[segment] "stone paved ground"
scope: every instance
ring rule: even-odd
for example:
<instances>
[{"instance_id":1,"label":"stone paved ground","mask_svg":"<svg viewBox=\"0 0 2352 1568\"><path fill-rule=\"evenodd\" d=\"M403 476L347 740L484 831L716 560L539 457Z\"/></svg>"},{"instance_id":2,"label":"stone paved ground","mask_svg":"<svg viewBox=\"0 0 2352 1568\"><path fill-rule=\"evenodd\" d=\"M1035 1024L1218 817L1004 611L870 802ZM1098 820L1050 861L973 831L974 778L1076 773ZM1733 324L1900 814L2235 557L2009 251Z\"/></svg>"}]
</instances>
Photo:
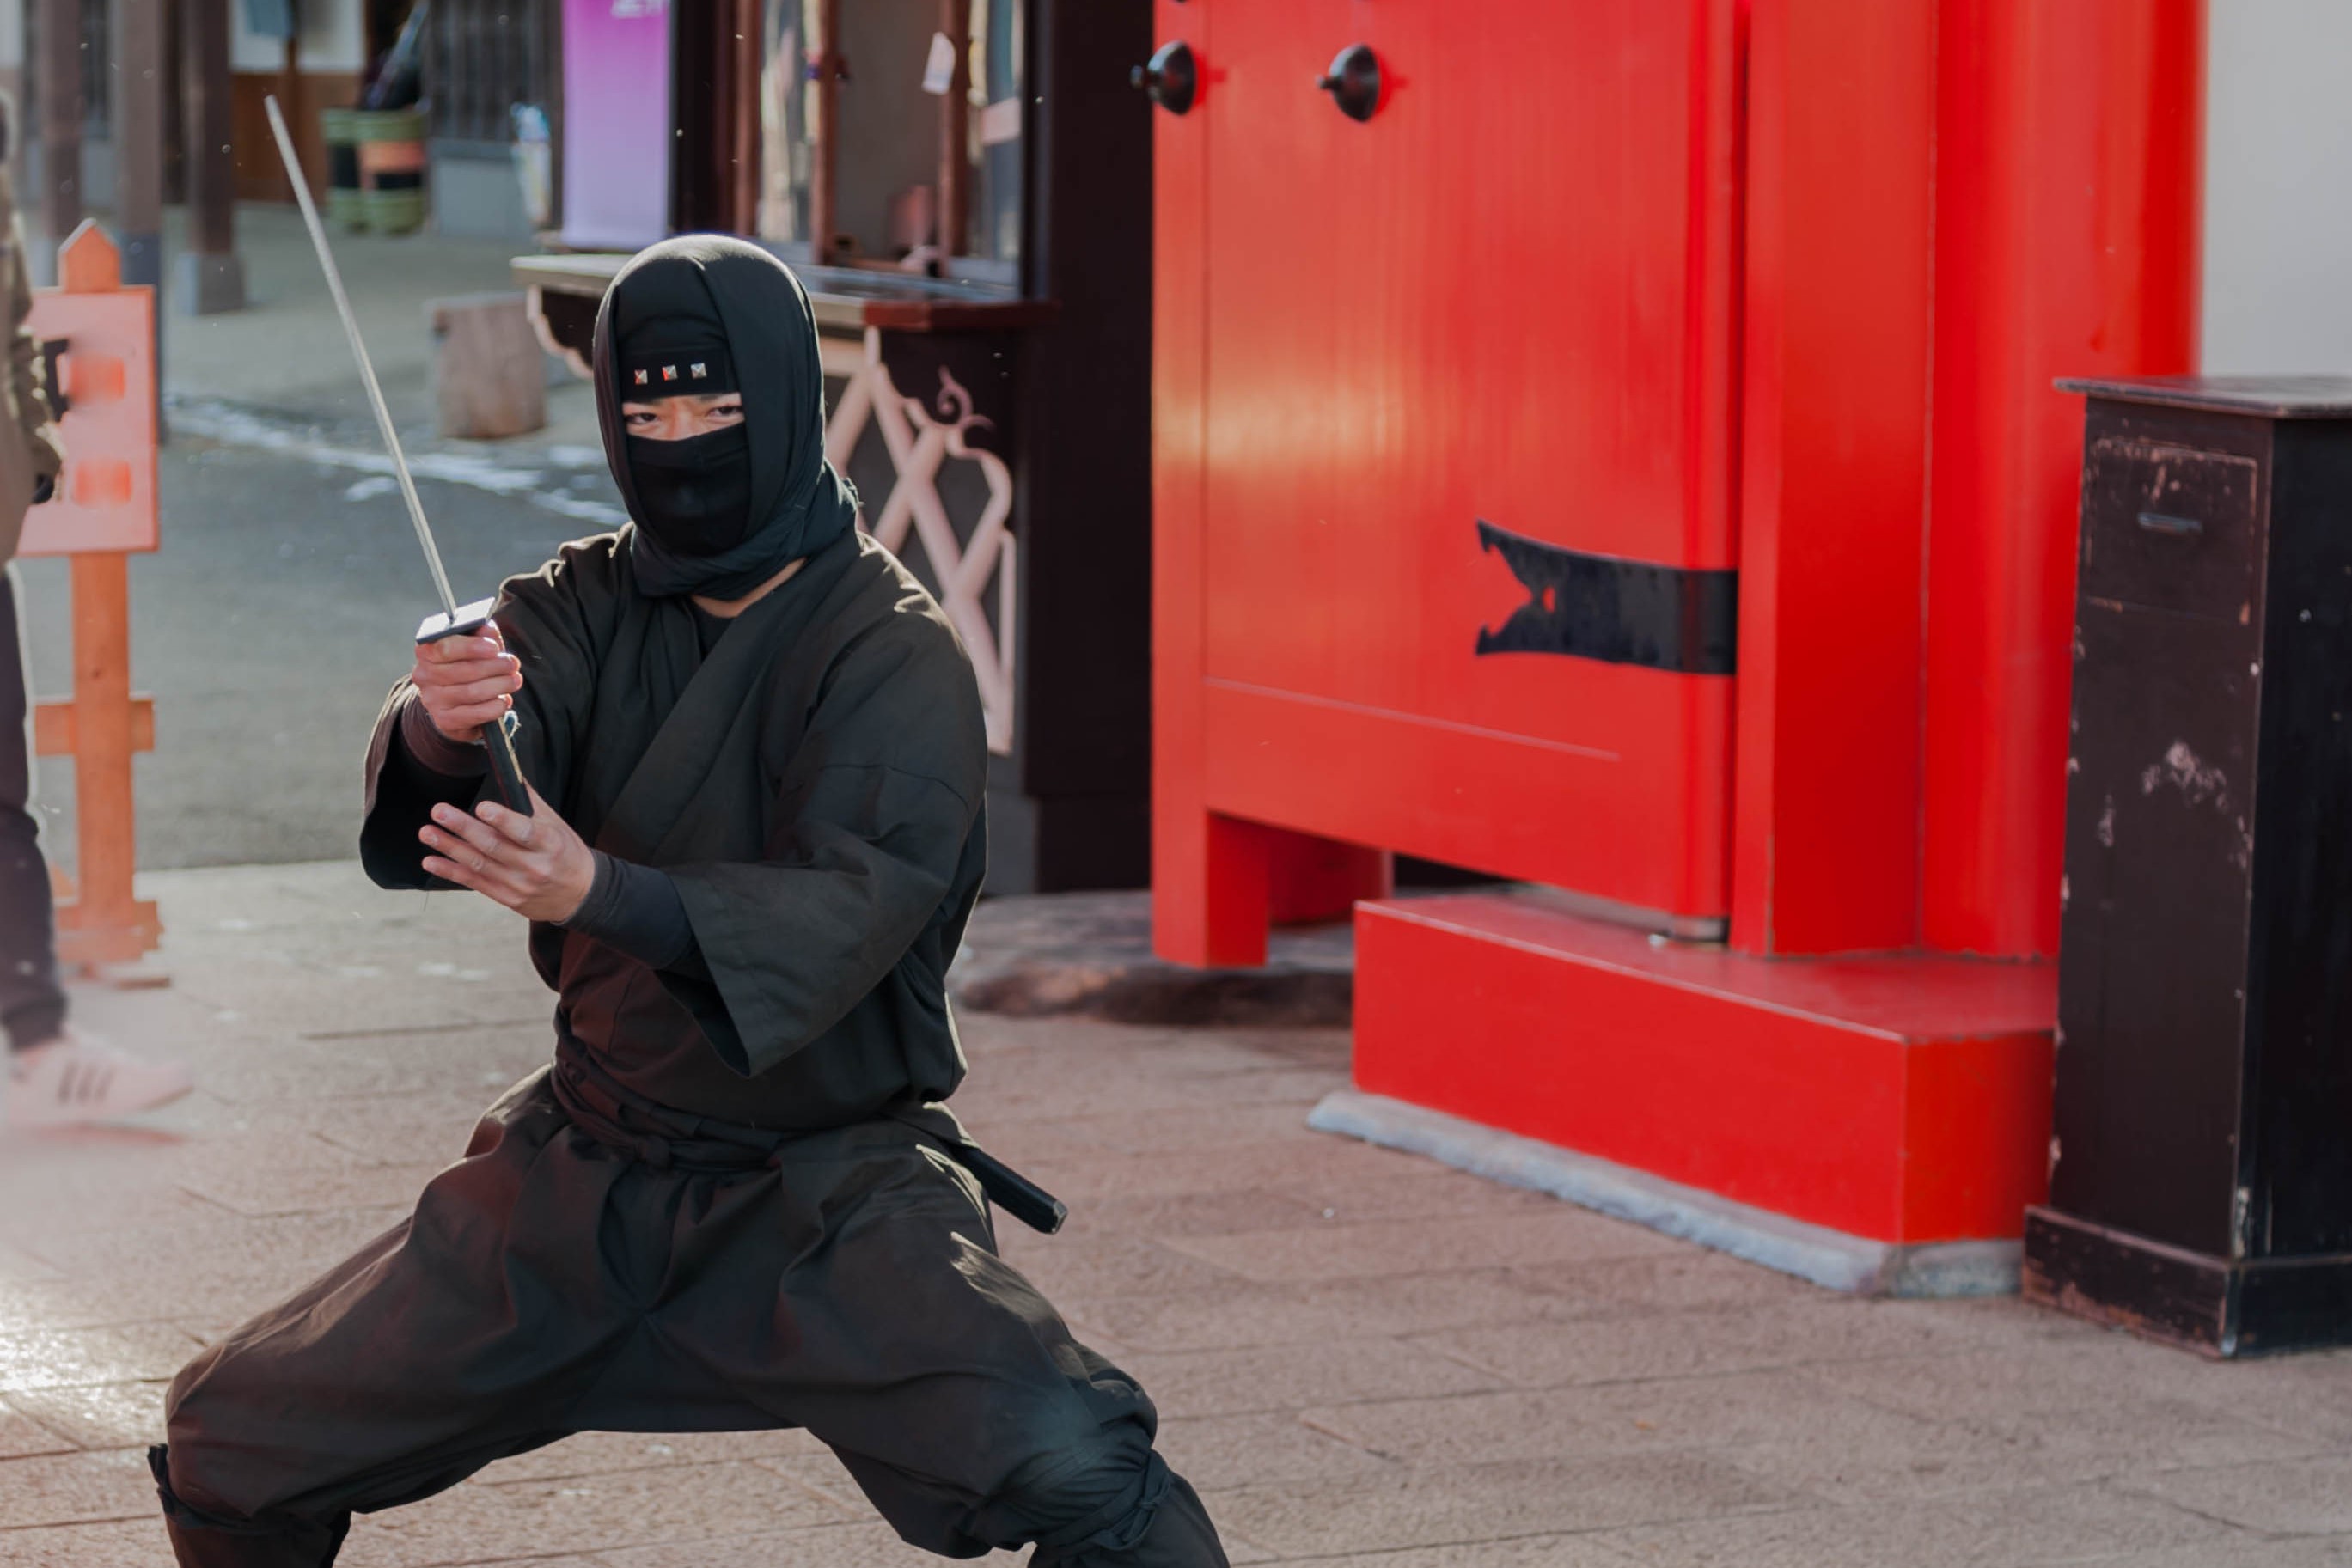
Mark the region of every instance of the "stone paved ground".
<instances>
[{"instance_id":1,"label":"stone paved ground","mask_svg":"<svg viewBox=\"0 0 2352 1568\"><path fill-rule=\"evenodd\" d=\"M1165 1450L1207 1493L1236 1560L1429 1568L2125 1563L2153 1568L2352 1563L2352 1355L2220 1366L2000 1301L1853 1301L1542 1198L1303 1130L1307 1107L1345 1075L1345 1038L1333 1032L1162 1031L1066 1020L970 1019L969 1119L994 1147L1061 1191L1077 1213L1063 1238L1007 1234L1008 1249L1090 1339L1140 1374L1165 1409ZM86 1016L135 1047L190 1057L205 1087L149 1130L0 1144L0 1563L97 1568L165 1562L139 1450L154 1437L163 1381L202 1343L394 1219L428 1173L457 1152L478 1107L543 1055L543 1003L504 916L466 897L373 894L347 864L173 873L152 878L169 923L170 990L88 995ZM500 1466L436 1500L357 1525L343 1561L358 1566L528 1562L570 1568L855 1568L910 1562L824 1452L801 1436L585 1437Z\"/></svg>"}]
</instances>

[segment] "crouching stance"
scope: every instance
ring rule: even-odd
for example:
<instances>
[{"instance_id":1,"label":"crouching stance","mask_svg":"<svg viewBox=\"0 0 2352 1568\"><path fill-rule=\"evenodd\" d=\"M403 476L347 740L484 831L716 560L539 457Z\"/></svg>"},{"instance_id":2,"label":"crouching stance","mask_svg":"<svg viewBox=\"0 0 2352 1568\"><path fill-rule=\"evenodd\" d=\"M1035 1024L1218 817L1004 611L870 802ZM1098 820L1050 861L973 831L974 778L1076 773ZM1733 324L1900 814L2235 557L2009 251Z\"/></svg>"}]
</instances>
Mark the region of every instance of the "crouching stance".
<instances>
[{"instance_id":1,"label":"crouching stance","mask_svg":"<svg viewBox=\"0 0 2352 1568\"><path fill-rule=\"evenodd\" d=\"M817 343L806 298L783 267L743 243L698 236L655 246L615 279L597 321L594 373L606 450L634 521L505 586L491 630L421 646L374 733L362 859L383 886L467 886L529 917L531 958L558 996L554 1058L487 1112L464 1158L432 1179L409 1219L200 1356L174 1380L153 1468L181 1563L313 1568L332 1562L352 1515L427 1498L491 1462L587 1429L677 1433L800 1426L828 1444L902 1536L950 1557L1035 1542L1034 1564L1219 1566L1226 1562L1196 1494L1153 1453L1154 1406L1130 1378L1073 1339L1047 1302L996 1254L987 1199L956 1156L964 1138L943 1103L965 1072L943 985L982 874L984 743L973 674L935 603L887 553L854 530L855 497L824 460ZM484 801L481 729L514 708L532 813Z\"/></svg>"}]
</instances>

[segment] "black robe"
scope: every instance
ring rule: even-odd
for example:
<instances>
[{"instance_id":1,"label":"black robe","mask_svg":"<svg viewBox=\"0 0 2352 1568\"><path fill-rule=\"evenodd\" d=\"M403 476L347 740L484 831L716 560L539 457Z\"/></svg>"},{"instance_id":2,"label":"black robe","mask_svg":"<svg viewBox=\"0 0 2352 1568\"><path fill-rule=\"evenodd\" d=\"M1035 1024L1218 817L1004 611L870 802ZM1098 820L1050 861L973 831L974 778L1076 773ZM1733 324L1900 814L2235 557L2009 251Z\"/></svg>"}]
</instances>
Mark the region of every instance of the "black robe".
<instances>
[{"instance_id":1,"label":"black robe","mask_svg":"<svg viewBox=\"0 0 2352 1568\"><path fill-rule=\"evenodd\" d=\"M534 966L558 995L559 1040L630 1093L673 1110L765 1131L825 1128L945 1100L965 1073L944 985L984 872L985 741L977 688L968 660L934 601L887 550L858 533L841 537L735 620L705 658L689 601L642 596L629 570L625 530L569 545L548 568L503 586L495 618L522 667L518 754L534 787L593 847L671 875L692 925L700 964L661 973L601 942L544 923L530 928ZM387 702L371 748L362 861L381 886L433 887L416 834L435 800L472 788L436 790L394 755L404 680Z\"/></svg>"},{"instance_id":2,"label":"black robe","mask_svg":"<svg viewBox=\"0 0 2352 1568\"><path fill-rule=\"evenodd\" d=\"M315 1568L332 1560L352 1516L427 1497L495 1460L585 1429L685 1432L801 1425L830 1446L905 1539L953 1557L1035 1542L1034 1563L1089 1568L1222 1568L1225 1559L1197 1494L1151 1450L1157 1412L1132 1378L1076 1341L1048 1303L1000 1257L979 1185L935 1144L958 1133L939 1102L965 1071L942 987L982 878L983 739L971 671L934 602L884 549L854 534L827 547L702 651L690 604L636 592L620 534L586 540L503 591L497 616L524 670L519 754L535 788L597 847L673 876L697 939L693 959L662 973L580 934L533 925L533 960L559 995L557 1058L488 1111L465 1157L432 1179L409 1219L196 1357L166 1395L167 1443L150 1451L175 1553L192 1568ZM419 768L398 739L404 688L388 704L371 747L364 861L380 883L427 888L416 831L436 799L467 798L479 787Z\"/></svg>"}]
</instances>

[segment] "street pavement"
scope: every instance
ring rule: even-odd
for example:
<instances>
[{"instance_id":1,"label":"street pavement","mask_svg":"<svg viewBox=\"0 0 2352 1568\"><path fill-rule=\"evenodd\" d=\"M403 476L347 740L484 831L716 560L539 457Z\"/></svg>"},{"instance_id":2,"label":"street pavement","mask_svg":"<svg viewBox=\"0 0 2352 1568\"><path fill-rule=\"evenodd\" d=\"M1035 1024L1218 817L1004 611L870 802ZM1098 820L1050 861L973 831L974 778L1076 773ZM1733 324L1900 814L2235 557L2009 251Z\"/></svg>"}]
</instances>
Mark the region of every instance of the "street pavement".
<instances>
[{"instance_id":1,"label":"street pavement","mask_svg":"<svg viewBox=\"0 0 2352 1568\"><path fill-rule=\"evenodd\" d=\"M1086 1338L1139 1375L1161 1406L1165 1452L1202 1488L1235 1560L1393 1568L1549 1568L2127 1563L2142 1568L2352 1563L2352 1354L2218 1364L2002 1300L1932 1302L1852 1300L1546 1198L1304 1128L1308 1107L1346 1078L1346 1037L1329 1030L1171 1030L967 1014L972 1076L958 1102L978 1135L1072 1203L1068 1230L1047 1239L1006 1224L1002 1243ZM159 873L168 989L83 992L83 1017L133 1049L190 1059L202 1088L141 1131L0 1141L0 1563L101 1568L166 1562L142 1462L167 1376L206 1342L395 1220L432 1171L458 1154L476 1112L546 1054L548 999L528 970L512 918L467 895L380 894L347 862ZM896 1542L824 1450L789 1433L713 1437L590 1435L496 1467L436 1500L358 1522L343 1560L356 1568L521 1562L571 1568L856 1568L928 1561Z\"/></svg>"}]
</instances>

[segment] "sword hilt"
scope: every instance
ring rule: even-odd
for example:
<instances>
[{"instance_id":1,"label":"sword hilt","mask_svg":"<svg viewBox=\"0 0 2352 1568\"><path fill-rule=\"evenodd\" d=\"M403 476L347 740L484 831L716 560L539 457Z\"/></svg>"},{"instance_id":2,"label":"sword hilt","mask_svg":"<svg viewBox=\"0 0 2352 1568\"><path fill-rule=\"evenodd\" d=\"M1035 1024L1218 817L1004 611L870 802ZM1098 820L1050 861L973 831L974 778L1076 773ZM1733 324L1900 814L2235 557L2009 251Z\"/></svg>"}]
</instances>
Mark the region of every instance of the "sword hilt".
<instances>
[{"instance_id":1,"label":"sword hilt","mask_svg":"<svg viewBox=\"0 0 2352 1568\"><path fill-rule=\"evenodd\" d=\"M519 716L509 708L496 723L482 727L481 739L488 755L491 776L502 805L524 817L532 816L530 798L514 746L514 737L520 727ZM419 626L415 641L424 643L477 632L490 622L496 599L484 599L457 608L454 612L440 612L427 617Z\"/></svg>"}]
</instances>

